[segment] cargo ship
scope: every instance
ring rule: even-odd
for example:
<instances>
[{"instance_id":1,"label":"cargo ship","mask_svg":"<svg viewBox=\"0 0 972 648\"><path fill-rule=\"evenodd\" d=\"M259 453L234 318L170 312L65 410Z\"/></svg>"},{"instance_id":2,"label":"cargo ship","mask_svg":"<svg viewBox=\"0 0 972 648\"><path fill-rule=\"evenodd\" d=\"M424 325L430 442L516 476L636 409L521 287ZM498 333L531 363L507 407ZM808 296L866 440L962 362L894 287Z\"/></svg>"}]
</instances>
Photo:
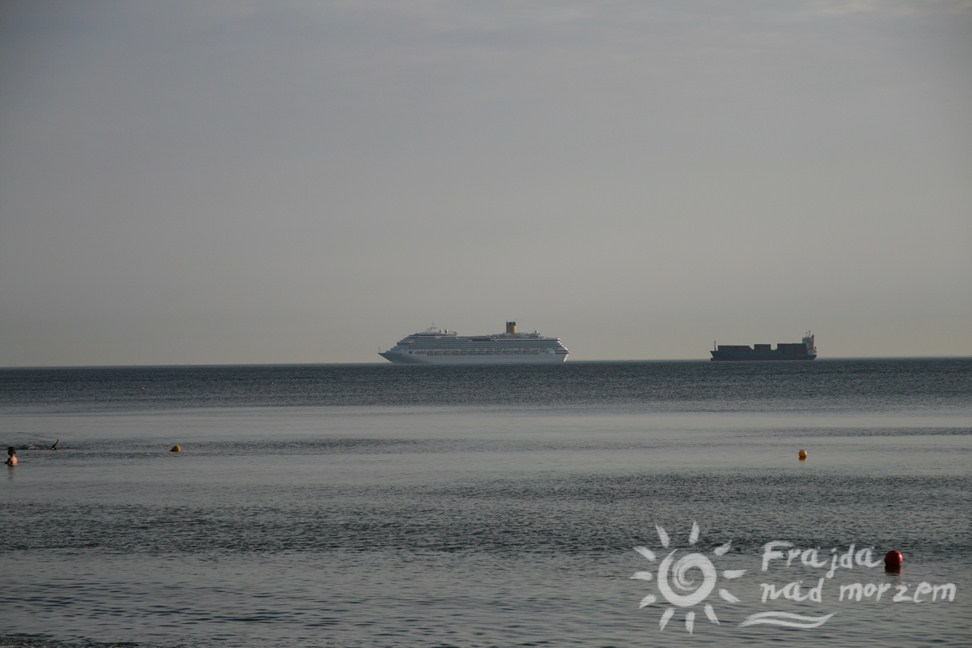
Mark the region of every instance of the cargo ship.
<instances>
[{"instance_id":1,"label":"cargo ship","mask_svg":"<svg viewBox=\"0 0 972 648\"><path fill-rule=\"evenodd\" d=\"M801 360L815 360L817 353L814 343L814 336L809 330L800 343L778 343L775 349L769 344L756 344L752 346L742 345L715 345L711 353L713 361L778 361Z\"/></svg>"},{"instance_id":2,"label":"cargo ship","mask_svg":"<svg viewBox=\"0 0 972 648\"><path fill-rule=\"evenodd\" d=\"M563 363L569 354L568 350L561 342L559 338L543 336L539 332L521 333L516 331L516 322L510 320L506 325L505 333L499 333L475 336L460 336L454 331L438 329L433 326L426 330L408 335L391 348L378 354L395 364L541 364Z\"/></svg>"}]
</instances>

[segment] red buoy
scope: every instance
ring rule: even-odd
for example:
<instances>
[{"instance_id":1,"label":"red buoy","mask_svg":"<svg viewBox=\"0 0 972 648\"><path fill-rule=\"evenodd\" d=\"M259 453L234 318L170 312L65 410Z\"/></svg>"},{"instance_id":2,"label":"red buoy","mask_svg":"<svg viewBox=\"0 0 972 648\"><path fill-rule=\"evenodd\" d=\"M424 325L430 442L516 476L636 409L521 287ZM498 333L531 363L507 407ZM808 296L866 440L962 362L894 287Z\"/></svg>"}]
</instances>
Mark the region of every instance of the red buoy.
<instances>
[{"instance_id":1,"label":"red buoy","mask_svg":"<svg viewBox=\"0 0 972 648\"><path fill-rule=\"evenodd\" d=\"M886 553L884 559L886 572L899 572L901 569L903 561L903 554L898 549L892 549Z\"/></svg>"}]
</instances>

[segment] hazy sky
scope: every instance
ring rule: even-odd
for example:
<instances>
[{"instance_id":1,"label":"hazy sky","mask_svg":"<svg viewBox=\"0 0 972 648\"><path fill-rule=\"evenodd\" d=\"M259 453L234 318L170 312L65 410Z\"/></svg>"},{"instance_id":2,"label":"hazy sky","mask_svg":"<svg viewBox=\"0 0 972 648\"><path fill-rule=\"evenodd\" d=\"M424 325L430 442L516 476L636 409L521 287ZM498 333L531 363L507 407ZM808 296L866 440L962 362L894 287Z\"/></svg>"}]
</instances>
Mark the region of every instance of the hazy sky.
<instances>
[{"instance_id":1,"label":"hazy sky","mask_svg":"<svg viewBox=\"0 0 972 648\"><path fill-rule=\"evenodd\" d=\"M812 327L821 356L972 355L972 1L488 1L0 1L0 365L383 362L376 352L433 323L469 334L500 332L506 320L562 338L576 360L706 358L712 343L795 342Z\"/></svg>"}]
</instances>

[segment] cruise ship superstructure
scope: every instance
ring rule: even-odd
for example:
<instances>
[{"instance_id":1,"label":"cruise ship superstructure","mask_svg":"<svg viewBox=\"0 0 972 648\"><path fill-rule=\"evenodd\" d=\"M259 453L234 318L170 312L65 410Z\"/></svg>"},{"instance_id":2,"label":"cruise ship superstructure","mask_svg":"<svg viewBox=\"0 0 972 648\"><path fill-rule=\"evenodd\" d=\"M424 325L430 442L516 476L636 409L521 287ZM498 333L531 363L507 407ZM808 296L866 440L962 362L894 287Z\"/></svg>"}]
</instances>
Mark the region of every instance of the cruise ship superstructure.
<instances>
[{"instance_id":1,"label":"cruise ship superstructure","mask_svg":"<svg viewBox=\"0 0 972 648\"><path fill-rule=\"evenodd\" d=\"M516 364L561 363L565 361L569 352L559 338L542 336L539 332L521 333L516 332L516 322L508 321L504 333L476 336L459 336L457 332L431 327L424 331L411 334L386 351L380 352L381 356L395 364Z\"/></svg>"}]
</instances>

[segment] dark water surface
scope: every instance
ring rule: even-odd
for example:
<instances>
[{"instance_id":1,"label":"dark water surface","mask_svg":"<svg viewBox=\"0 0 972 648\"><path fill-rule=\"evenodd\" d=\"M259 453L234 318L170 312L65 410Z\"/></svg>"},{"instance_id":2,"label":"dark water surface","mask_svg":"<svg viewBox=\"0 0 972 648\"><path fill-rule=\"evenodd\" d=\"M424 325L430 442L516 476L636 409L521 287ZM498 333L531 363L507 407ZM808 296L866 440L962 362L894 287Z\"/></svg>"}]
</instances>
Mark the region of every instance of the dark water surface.
<instances>
[{"instance_id":1,"label":"dark water surface","mask_svg":"<svg viewBox=\"0 0 972 648\"><path fill-rule=\"evenodd\" d=\"M35 369L0 369L0 444L17 446L21 464L0 476L0 553L0 646L360 646L961 645L972 643L972 468L972 359L925 360L826 360L809 363L608 362L542 367L400 367L387 365ZM776 540L816 551L821 562L870 547L877 562L893 546L906 554L900 575L858 563L832 573L801 560L771 560L763 571L765 545ZM661 562L669 555L714 565L715 586L697 602L681 605L661 591L664 570L685 597L703 590L702 568L687 569L681 582ZM827 620L813 628L745 623L769 611ZM764 591L793 583L789 596L763 601ZM856 584L884 593L847 601ZM656 561L633 550L649 548Z\"/></svg>"}]
</instances>

